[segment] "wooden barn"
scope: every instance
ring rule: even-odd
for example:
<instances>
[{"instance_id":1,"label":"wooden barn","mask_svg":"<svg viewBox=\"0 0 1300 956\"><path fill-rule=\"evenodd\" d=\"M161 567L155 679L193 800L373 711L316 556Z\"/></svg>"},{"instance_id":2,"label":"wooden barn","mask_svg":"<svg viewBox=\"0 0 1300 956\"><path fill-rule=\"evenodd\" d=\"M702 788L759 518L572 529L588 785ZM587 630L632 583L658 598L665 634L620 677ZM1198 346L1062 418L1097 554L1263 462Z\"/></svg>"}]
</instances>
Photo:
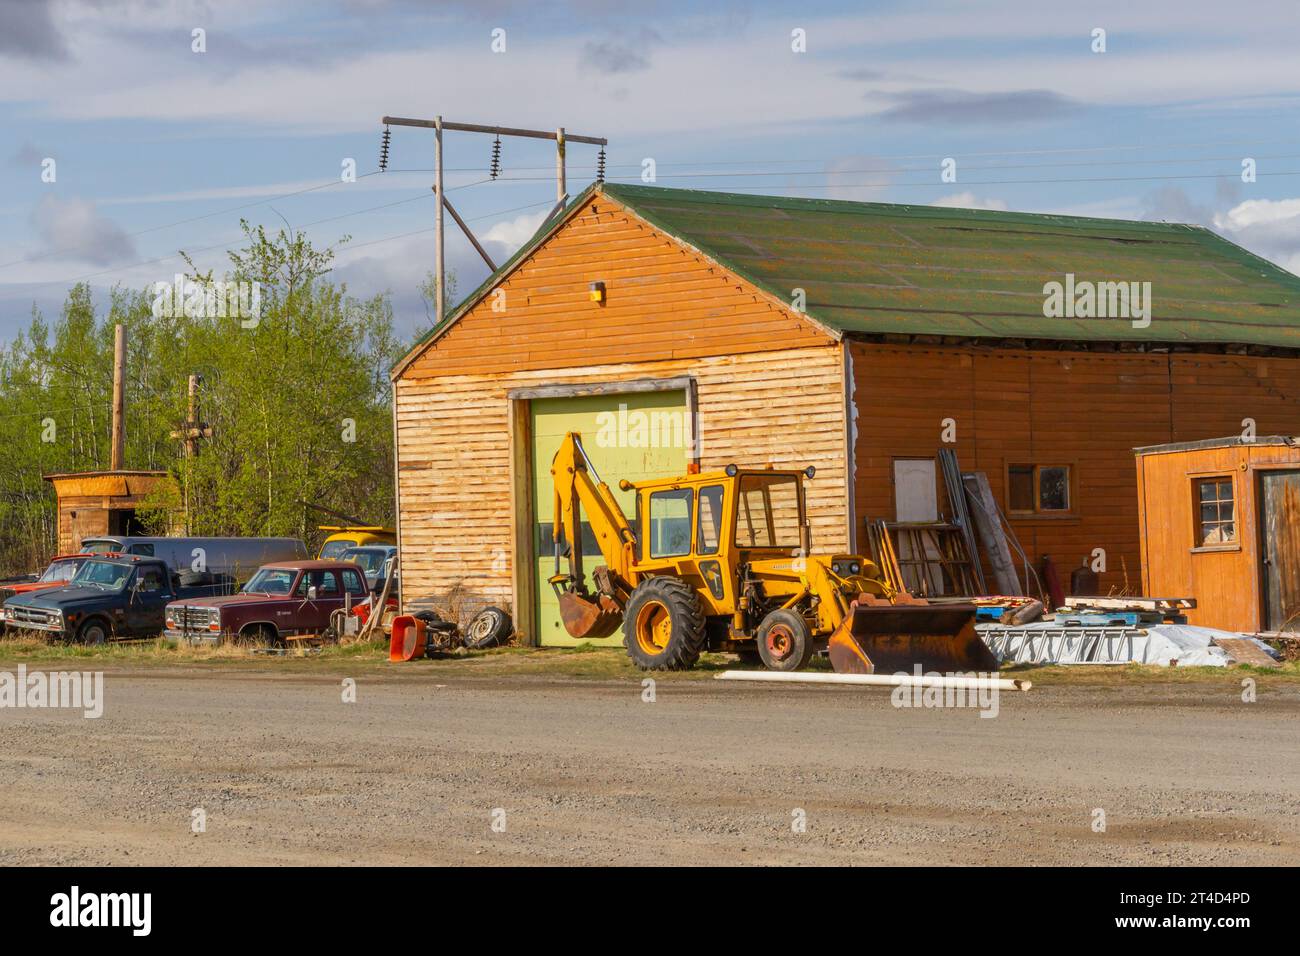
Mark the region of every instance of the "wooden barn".
<instances>
[{"instance_id":1,"label":"wooden barn","mask_svg":"<svg viewBox=\"0 0 1300 956\"><path fill-rule=\"evenodd\" d=\"M1238 434L1248 418L1260 434L1300 433L1300 279L1199 227L986 211L738 195L625 185L596 185L585 191L417 344L394 369L398 507L404 602L453 596L507 606L527 641L568 644L545 581L551 570L549 462L564 431L580 430L605 481L738 465L817 466L808 501L816 550L867 549L867 519L909 520L932 509L940 495L934 462L941 446L956 449L962 469L983 471L1031 561L1050 554L1064 576L1101 548L1106 558L1099 589L1143 587L1133 447ZM1131 291L1124 317L1112 317Z\"/></svg>"}]
</instances>

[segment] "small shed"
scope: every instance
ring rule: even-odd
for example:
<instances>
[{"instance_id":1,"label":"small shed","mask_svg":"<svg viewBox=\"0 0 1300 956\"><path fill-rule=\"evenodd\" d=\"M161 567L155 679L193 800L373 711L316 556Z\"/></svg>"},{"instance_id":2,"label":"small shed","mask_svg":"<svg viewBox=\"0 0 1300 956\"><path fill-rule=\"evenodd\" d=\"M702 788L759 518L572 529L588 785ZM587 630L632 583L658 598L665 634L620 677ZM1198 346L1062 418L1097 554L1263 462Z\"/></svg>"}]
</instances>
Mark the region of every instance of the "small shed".
<instances>
[{"instance_id":1,"label":"small shed","mask_svg":"<svg viewBox=\"0 0 1300 956\"><path fill-rule=\"evenodd\" d=\"M1198 606L1188 614L1191 624L1250 633L1300 631L1300 442L1292 436L1234 437L1136 448L1144 593L1157 597L1195 597Z\"/></svg>"},{"instance_id":2,"label":"small shed","mask_svg":"<svg viewBox=\"0 0 1300 956\"><path fill-rule=\"evenodd\" d=\"M150 533L142 524L137 512L151 502L163 483L175 484L168 472L152 471L111 470L94 472L55 474L44 476L54 487L57 499L58 553L76 552L84 538L107 535L138 535Z\"/></svg>"}]
</instances>

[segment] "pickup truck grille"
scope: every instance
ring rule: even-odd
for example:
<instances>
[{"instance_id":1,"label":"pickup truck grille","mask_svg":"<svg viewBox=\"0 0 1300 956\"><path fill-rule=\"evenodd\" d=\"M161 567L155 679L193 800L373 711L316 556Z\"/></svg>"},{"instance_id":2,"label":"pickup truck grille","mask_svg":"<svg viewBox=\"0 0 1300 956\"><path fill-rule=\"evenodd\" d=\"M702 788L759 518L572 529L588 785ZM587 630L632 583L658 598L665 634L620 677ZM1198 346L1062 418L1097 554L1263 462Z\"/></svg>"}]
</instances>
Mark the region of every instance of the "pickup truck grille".
<instances>
[{"instance_id":1,"label":"pickup truck grille","mask_svg":"<svg viewBox=\"0 0 1300 956\"><path fill-rule=\"evenodd\" d=\"M62 628L60 616L57 611L41 608L9 605L5 610L6 623L10 626L17 628L27 627L50 630L58 630Z\"/></svg>"},{"instance_id":2,"label":"pickup truck grille","mask_svg":"<svg viewBox=\"0 0 1300 956\"><path fill-rule=\"evenodd\" d=\"M173 609L175 624L178 629L191 630L207 630L210 618L209 609L205 608L181 607Z\"/></svg>"}]
</instances>

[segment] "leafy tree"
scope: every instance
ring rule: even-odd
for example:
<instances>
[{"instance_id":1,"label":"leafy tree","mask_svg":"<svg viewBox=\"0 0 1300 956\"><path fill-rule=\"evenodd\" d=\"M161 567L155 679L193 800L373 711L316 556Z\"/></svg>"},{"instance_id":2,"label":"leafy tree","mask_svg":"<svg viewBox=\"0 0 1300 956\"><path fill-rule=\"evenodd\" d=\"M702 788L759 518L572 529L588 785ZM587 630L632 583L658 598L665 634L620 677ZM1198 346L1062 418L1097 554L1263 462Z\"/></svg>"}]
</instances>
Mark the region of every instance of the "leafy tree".
<instances>
[{"instance_id":1,"label":"leafy tree","mask_svg":"<svg viewBox=\"0 0 1300 956\"><path fill-rule=\"evenodd\" d=\"M220 282L257 284L261 305L255 316L213 315L210 309L161 308L153 291L112 290L106 310L97 312L87 285L74 286L52 328L35 309L29 327L0 352L0 473L0 574L37 568L56 545L54 495L42 475L108 468L114 324L127 327L127 468L170 471L182 492L178 501L158 500L148 517L158 529L181 524L195 535L291 535L317 542L319 515L303 506L303 500L380 523L393 521L391 401L388 371L405 348L394 334L391 306L385 295L359 300L328 279L333 252L314 248L303 233L267 233L244 222L246 246L230 255L230 269ZM187 459L179 433L187 417L187 383L190 374L201 375L200 416L213 430L211 439L198 439L196 455ZM217 279L194 272L187 278L212 291Z\"/></svg>"}]
</instances>

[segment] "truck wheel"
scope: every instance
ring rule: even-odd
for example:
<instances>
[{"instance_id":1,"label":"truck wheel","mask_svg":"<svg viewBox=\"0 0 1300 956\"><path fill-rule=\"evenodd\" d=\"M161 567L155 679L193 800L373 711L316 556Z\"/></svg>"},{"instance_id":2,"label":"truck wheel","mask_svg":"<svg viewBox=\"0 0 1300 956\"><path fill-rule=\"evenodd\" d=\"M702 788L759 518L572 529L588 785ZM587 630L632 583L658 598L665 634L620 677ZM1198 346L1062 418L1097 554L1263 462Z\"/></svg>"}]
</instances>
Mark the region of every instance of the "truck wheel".
<instances>
[{"instance_id":1,"label":"truck wheel","mask_svg":"<svg viewBox=\"0 0 1300 956\"><path fill-rule=\"evenodd\" d=\"M679 670L692 668L701 654L706 639L705 620L697 595L687 584L678 578L661 576L645 579L634 591L627 605L624 616L624 642L630 658L640 668L646 670Z\"/></svg>"},{"instance_id":2,"label":"truck wheel","mask_svg":"<svg viewBox=\"0 0 1300 956\"><path fill-rule=\"evenodd\" d=\"M511 618L504 610L490 605L478 612L471 621L464 636L464 645L471 649L483 649L497 646L506 642L510 635L512 628Z\"/></svg>"},{"instance_id":3,"label":"truck wheel","mask_svg":"<svg viewBox=\"0 0 1300 956\"><path fill-rule=\"evenodd\" d=\"M756 641L758 654L767 668L776 671L794 671L804 668L811 658L813 651L813 642L808 624L802 616L790 610L779 609L771 612L764 618L756 632Z\"/></svg>"},{"instance_id":4,"label":"truck wheel","mask_svg":"<svg viewBox=\"0 0 1300 956\"><path fill-rule=\"evenodd\" d=\"M279 647L285 644L274 627L267 625L256 625L245 628L240 634L241 642L251 646Z\"/></svg>"},{"instance_id":5,"label":"truck wheel","mask_svg":"<svg viewBox=\"0 0 1300 956\"><path fill-rule=\"evenodd\" d=\"M101 620L92 618L84 622L77 631L77 639L80 643L88 645L102 645L106 643L110 635L109 628L107 624Z\"/></svg>"}]
</instances>

